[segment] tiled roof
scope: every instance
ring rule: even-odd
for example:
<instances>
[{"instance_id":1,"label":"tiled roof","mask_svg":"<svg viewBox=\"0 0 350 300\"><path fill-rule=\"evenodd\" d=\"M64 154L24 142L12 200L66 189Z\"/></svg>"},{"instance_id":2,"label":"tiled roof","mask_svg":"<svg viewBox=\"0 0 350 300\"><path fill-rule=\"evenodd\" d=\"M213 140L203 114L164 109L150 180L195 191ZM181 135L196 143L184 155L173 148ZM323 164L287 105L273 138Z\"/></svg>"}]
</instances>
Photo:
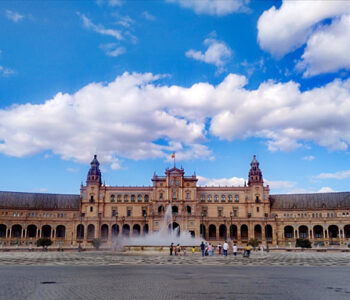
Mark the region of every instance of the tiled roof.
<instances>
[{"instance_id":1,"label":"tiled roof","mask_svg":"<svg viewBox=\"0 0 350 300\"><path fill-rule=\"evenodd\" d=\"M12 192L0 191L0 208L4 208L33 209L69 209L76 210L80 208L80 195L62 194L36 193Z\"/></svg>"},{"instance_id":2,"label":"tiled roof","mask_svg":"<svg viewBox=\"0 0 350 300\"><path fill-rule=\"evenodd\" d=\"M319 209L326 208L324 209L346 208L350 208L350 192L336 192L332 193L321 193L299 194L292 194L270 195L271 205L272 209Z\"/></svg>"}]
</instances>

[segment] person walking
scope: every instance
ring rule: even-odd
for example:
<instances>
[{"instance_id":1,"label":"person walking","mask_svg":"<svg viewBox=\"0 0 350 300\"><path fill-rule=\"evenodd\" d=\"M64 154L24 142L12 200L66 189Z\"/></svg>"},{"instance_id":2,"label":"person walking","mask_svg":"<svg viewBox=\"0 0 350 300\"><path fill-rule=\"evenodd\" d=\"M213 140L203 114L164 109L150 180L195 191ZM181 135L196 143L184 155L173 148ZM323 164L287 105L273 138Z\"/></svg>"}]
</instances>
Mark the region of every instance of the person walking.
<instances>
[{"instance_id":1,"label":"person walking","mask_svg":"<svg viewBox=\"0 0 350 300\"><path fill-rule=\"evenodd\" d=\"M170 251L170 256L174 255L173 254L173 244L172 242L169 249Z\"/></svg>"},{"instance_id":2,"label":"person walking","mask_svg":"<svg viewBox=\"0 0 350 300\"><path fill-rule=\"evenodd\" d=\"M203 241L202 242L200 246L203 258L205 255L205 245Z\"/></svg>"},{"instance_id":3,"label":"person walking","mask_svg":"<svg viewBox=\"0 0 350 300\"><path fill-rule=\"evenodd\" d=\"M251 248L249 244L248 243L245 249L246 257L249 258L250 256Z\"/></svg>"},{"instance_id":4,"label":"person walking","mask_svg":"<svg viewBox=\"0 0 350 300\"><path fill-rule=\"evenodd\" d=\"M223 252L224 256L227 256L227 254L229 246L226 240L225 241L223 245Z\"/></svg>"},{"instance_id":5,"label":"person walking","mask_svg":"<svg viewBox=\"0 0 350 300\"><path fill-rule=\"evenodd\" d=\"M192 254L195 254L195 246L193 246L192 249Z\"/></svg>"},{"instance_id":6,"label":"person walking","mask_svg":"<svg viewBox=\"0 0 350 300\"><path fill-rule=\"evenodd\" d=\"M221 255L222 253L222 246L220 242L218 245L218 254Z\"/></svg>"},{"instance_id":7,"label":"person walking","mask_svg":"<svg viewBox=\"0 0 350 300\"><path fill-rule=\"evenodd\" d=\"M180 255L181 249L180 247L180 244L177 244L177 248L176 246L177 250L177 255L181 256Z\"/></svg>"},{"instance_id":8,"label":"person walking","mask_svg":"<svg viewBox=\"0 0 350 300\"><path fill-rule=\"evenodd\" d=\"M213 247L211 243L209 243L208 250L209 256L212 256L213 254Z\"/></svg>"},{"instance_id":9,"label":"person walking","mask_svg":"<svg viewBox=\"0 0 350 300\"><path fill-rule=\"evenodd\" d=\"M234 244L233 247L233 255L236 256L237 256L237 251L238 249L236 244Z\"/></svg>"}]
</instances>

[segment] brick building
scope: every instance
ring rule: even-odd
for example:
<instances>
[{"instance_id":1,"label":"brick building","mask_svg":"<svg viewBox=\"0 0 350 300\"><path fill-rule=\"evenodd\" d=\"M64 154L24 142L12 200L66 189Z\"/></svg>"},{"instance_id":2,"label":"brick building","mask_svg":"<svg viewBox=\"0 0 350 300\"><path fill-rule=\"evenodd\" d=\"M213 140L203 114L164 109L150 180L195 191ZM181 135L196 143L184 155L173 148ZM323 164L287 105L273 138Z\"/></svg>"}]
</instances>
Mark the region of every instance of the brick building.
<instances>
[{"instance_id":1,"label":"brick building","mask_svg":"<svg viewBox=\"0 0 350 300\"><path fill-rule=\"evenodd\" d=\"M0 245L10 246L15 245L28 246L41 237L50 237L56 246L67 246L88 245L95 238L100 238L107 247L115 240L124 236L142 235L159 230L166 207L171 203L174 218L172 226L189 232L196 237L202 236L208 240L222 241L228 238L240 244L244 244L251 238L256 238L273 246L281 247L295 244L295 238L307 238L315 245L343 245L350 241L350 192L302 194L270 195L268 186L264 185L262 173L255 155L250 165L248 183L238 187L229 187L215 186L209 187L197 186L197 175L185 176L185 170L176 168L166 169L164 176L153 175L151 187L132 187L107 186L102 183L98 160L95 154L88 173L86 184L81 186L79 195L8 192L0 192Z\"/></svg>"}]
</instances>

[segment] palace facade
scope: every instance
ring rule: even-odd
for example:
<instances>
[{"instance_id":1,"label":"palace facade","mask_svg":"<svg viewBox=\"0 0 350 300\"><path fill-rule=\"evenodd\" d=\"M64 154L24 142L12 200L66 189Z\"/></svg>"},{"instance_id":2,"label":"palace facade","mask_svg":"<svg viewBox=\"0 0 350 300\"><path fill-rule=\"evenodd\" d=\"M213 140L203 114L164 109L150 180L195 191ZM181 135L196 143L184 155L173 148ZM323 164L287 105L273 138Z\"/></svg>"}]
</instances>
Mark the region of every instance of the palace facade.
<instances>
[{"instance_id":1,"label":"palace facade","mask_svg":"<svg viewBox=\"0 0 350 300\"><path fill-rule=\"evenodd\" d=\"M159 230L166 209L171 203L173 215L173 227L189 231L193 236L215 241L232 240L240 245L244 244L251 238L256 238L264 244L281 247L294 246L297 238L308 238L314 246L344 245L350 242L350 192L301 194L270 195L269 185L264 185L263 176L255 156L250 165L247 184L238 187L206 186L197 186L197 175L186 176L183 169L176 168L166 169L164 176L153 175L151 186L143 187L128 186L126 187L102 185L99 163L95 154L88 172L86 185L81 185L79 195L8 192L0 192L0 246L29 246L41 237L51 238L57 247L88 246L94 238L100 238L106 247L110 247L114 241L125 236L138 236Z\"/></svg>"}]
</instances>

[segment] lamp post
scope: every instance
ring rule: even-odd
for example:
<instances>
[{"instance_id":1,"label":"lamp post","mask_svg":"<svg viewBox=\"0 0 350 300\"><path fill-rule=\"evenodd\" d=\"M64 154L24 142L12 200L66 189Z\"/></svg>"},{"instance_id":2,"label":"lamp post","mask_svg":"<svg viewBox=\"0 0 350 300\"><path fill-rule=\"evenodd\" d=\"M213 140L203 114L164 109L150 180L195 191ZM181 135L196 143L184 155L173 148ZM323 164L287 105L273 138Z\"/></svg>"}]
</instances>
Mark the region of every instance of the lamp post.
<instances>
[{"instance_id":1,"label":"lamp post","mask_svg":"<svg viewBox=\"0 0 350 300\"><path fill-rule=\"evenodd\" d=\"M230 238L233 239L233 231L232 228L233 230L232 225L232 221L233 213L231 210L230 215ZM232 233L231 235L231 231L232 229Z\"/></svg>"},{"instance_id":2,"label":"lamp post","mask_svg":"<svg viewBox=\"0 0 350 300\"><path fill-rule=\"evenodd\" d=\"M204 235L203 225L204 213L202 213L201 216L201 222L200 229L202 236L203 239L205 239L205 233Z\"/></svg>"},{"instance_id":3,"label":"lamp post","mask_svg":"<svg viewBox=\"0 0 350 300\"><path fill-rule=\"evenodd\" d=\"M265 215L265 231L266 247L266 252L269 252L268 238L267 229L267 223L268 217L266 213Z\"/></svg>"}]
</instances>

